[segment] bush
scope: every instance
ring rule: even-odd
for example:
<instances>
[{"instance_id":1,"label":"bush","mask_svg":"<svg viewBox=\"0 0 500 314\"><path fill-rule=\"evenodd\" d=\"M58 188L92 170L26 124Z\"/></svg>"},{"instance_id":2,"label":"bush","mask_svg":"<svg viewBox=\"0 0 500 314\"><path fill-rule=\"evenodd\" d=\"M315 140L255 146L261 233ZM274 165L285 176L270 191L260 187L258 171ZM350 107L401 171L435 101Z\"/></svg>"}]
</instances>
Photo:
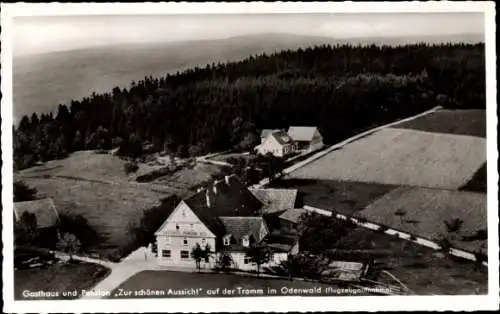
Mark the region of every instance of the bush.
<instances>
[{"instance_id":1,"label":"bush","mask_svg":"<svg viewBox=\"0 0 500 314\"><path fill-rule=\"evenodd\" d=\"M136 181L142 183L146 182L150 182L158 178L172 173L176 171L178 167L173 168L167 167L162 167L164 168L156 169L148 173L141 175L136 178Z\"/></svg>"},{"instance_id":2,"label":"bush","mask_svg":"<svg viewBox=\"0 0 500 314\"><path fill-rule=\"evenodd\" d=\"M380 225L378 231L380 232L384 232L388 230L389 228L389 227L384 225Z\"/></svg>"},{"instance_id":3,"label":"bush","mask_svg":"<svg viewBox=\"0 0 500 314\"><path fill-rule=\"evenodd\" d=\"M124 170L127 175L131 173L134 173L138 171L139 167L137 163L135 162L128 162L124 164Z\"/></svg>"},{"instance_id":4,"label":"bush","mask_svg":"<svg viewBox=\"0 0 500 314\"><path fill-rule=\"evenodd\" d=\"M100 242L100 238L95 230L82 215L64 214L64 213L59 215L59 229L63 234L67 233L75 235L81 245L81 249L84 250Z\"/></svg>"},{"instance_id":5,"label":"bush","mask_svg":"<svg viewBox=\"0 0 500 314\"><path fill-rule=\"evenodd\" d=\"M34 188L29 187L25 182L21 181L14 181L13 186L14 202L18 202L35 200L36 198L37 190Z\"/></svg>"}]
</instances>

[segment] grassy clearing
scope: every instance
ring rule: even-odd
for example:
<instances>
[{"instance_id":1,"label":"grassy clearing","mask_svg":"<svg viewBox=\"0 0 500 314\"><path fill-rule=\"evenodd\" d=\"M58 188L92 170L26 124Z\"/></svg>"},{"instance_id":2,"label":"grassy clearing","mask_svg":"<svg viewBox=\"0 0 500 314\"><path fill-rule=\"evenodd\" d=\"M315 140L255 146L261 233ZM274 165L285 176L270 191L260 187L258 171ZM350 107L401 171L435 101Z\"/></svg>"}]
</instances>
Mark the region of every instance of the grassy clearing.
<instances>
[{"instance_id":1,"label":"grassy clearing","mask_svg":"<svg viewBox=\"0 0 500 314\"><path fill-rule=\"evenodd\" d=\"M163 291L167 293L169 289L193 289L201 288L202 292L198 295L192 295L186 297L210 297L206 291L219 289L219 293L216 297L238 297L251 296L268 295L268 288L272 289L276 289L277 295L282 295L281 288L283 287L301 289L299 288L310 288L321 287L324 294L325 288L331 285L317 283L269 278L260 278L230 274L191 273L164 271L144 271L132 277L122 284L113 292L111 298L121 298L117 294L120 289L134 293L144 289ZM238 294L238 286L243 290L254 290L250 295ZM223 294L222 289L235 289L235 294ZM171 297L180 297L171 295L157 296L158 297L166 298ZM262 288L262 295L255 291ZM128 298L136 298L141 297L132 295ZM313 296L319 296L322 294L313 294ZM328 295L335 295L333 292Z\"/></svg>"},{"instance_id":2,"label":"grassy clearing","mask_svg":"<svg viewBox=\"0 0 500 314\"><path fill-rule=\"evenodd\" d=\"M458 135L466 135L486 138L486 114L485 110L440 110L430 114L393 126L393 128L398 128L418 130L429 132L453 134Z\"/></svg>"},{"instance_id":3,"label":"grassy clearing","mask_svg":"<svg viewBox=\"0 0 500 314\"><path fill-rule=\"evenodd\" d=\"M480 230L487 230L487 207L485 194L460 191L455 191L415 188L401 187L385 195L368 206L362 211L362 215L369 220L376 222L432 240L444 236L451 237L452 245L472 252L479 250L487 253L486 240L472 240L464 241L461 237L470 237ZM448 232L444 221L450 221L457 218L464 221L457 233ZM397 210L402 210L403 216L396 215Z\"/></svg>"},{"instance_id":4,"label":"grassy clearing","mask_svg":"<svg viewBox=\"0 0 500 314\"><path fill-rule=\"evenodd\" d=\"M270 185L274 187L291 188L297 188L300 192L300 196L304 204L307 205L324 209L331 209L343 214L350 215L365 208L370 203L396 188L396 186L372 183L353 182L330 180L294 179L282 179L275 181Z\"/></svg>"},{"instance_id":5,"label":"grassy clearing","mask_svg":"<svg viewBox=\"0 0 500 314\"><path fill-rule=\"evenodd\" d=\"M457 189L467 182L472 175L486 161L486 140L476 137L441 134L401 129L383 129L371 135L349 144L338 150L333 151L325 156L291 173L288 177L299 179L339 180L348 181L371 182L396 185L406 185L439 188Z\"/></svg>"},{"instance_id":6,"label":"grassy clearing","mask_svg":"<svg viewBox=\"0 0 500 314\"><path fill-rule=\"evenodd\" d=\"M116 258L124 254L124 248L129 247L133 241L133 237L127 232L127 227L139 220L142 215L142 210L159 204L161 199L168 197L178 190L160 186L156 187L150 184L130 181L123 169L125 162L118 157L106 154L97 154L90 151L81 151L73 154L66 159L52 161L40 166L24 170L17 174L16 177L25 181L28 185L36 188L40 194L52 198L59 213L80 214L88 220L90 225L95 228L102 240L95 250L106 257L111 258Z\"/></svg>"},{"instance_id":7,"label":"grassy clearing","mask_svg":"<svg viewBox=\"0 0 500 314\"><path fill-rule=\"evenodd\" d=\"M116 259L128 253L134 244L134 237L129 233L127 228L137 222L143 214L142 210L159 205L161 200L175 194L181 197L188 193L192 187L211 180L212 176L221 173L221 167L202 164L184 168L172 174L161 178L153 182L143 183L134 182L131 177L126 175L123 168L125 162L118 157L106 154L97 154L90 151L76 152L66 159L49 162L43 165L24 170L15 175L30 186L35 187L40 194L53 199L59 213L80 214L88 220L90 225L94 227L102 239L99 245L93 249L105 257Z\"/></svg>"},{"instance_id":8,"label":"grassy clearing","mask_svg":"<svg viewBox=\"0 0 500 314\"><path fill-rule=\"evenodd\" d=\"M354 248L367 250L372 252L379 267L388 271L394 275L416 293L420 295L428 295L439 294L454 295L487 294L488 279L487 268L483 267L476 268L472 262L458 259L438 253L431 249L394 237L360 228L356 228L337 245L339 249L351 250Z\"/></svg>"},{"instance_id":9,"label":"grassy clearing","mask_svg":"<svg viewBox=\"0 0 500 314\"><path fill-rule=\"evenodd\" d=\"M128 226L138 220L142 215L142 210L159 204L160 199L169 196L170 194L155 192L146 184L121 183L113 184L107 184L74 179L64 179L60 178L52 179L28 178L25 182L47 196L52 198L59 213L80 214L88 220L90 225L94 227L102 239L96 250L100 253L108 256L120 255L120 250L130 244L134 240L127 231Z\"/></svg>"},{"instance_id":10,"label":"grassy clearing","mask_svg":"<svg viewBox=\"0 0 500 314\"><path fill-rule=\"evenodd\" d=\"M224 154L215 156L211 158L208 159L212 160L225 162L229 162L230 163L231 158L242 158L250 160L254 159L256 157L253 155L248 154L250 153L230 153L228 154Z\"/></svg>"},{"instance_id":11,"label":"grassy clearing","mask_svg":"<svg viewBox=\"0 0 500 314\"><path fill-rule=\"evenodd\" d=\"M193 187L202 185L212 180L215 176L219 176L225 174L224 167L216 165L200 163L196 163L186 167L170 175L165 176L157 179L154 183L188 190L193 188Z\"/></svg>"},{"instance_id":12,"label":"grassy clearing","mask_svg":"<svg viewBox=\"0 0 500 314\"><path fill-rule=\"evenodd\" d=\"M17 300L42 300L65 299L75 299L79 296L62 296L62 292L76 291L80 293L82 289L88 289L94 286L95 283L101 280L109 273L108 269L100 265L79 262L75 262L69 263L58 263L45 268L14 270L14 298ZM38 291L51 292L59 292L59 297L23 297L23 291L28 291L34 292Z\"/></svg>"},{"instance_id":13,"label":"grassy clearing","mask_svg":"<svg viewBox=\"0 0 500 314\"><path fill-rule=\"evenodd\" d=\"M486 193L487 191L487 163L485 162L466 184L461 187L460 190L478 192Z\"/></svg>"},{"instance_id":14,"label":"grassy clearing","mask_svg":"<svg viewBox=\"0 0 500 314\"><path fill-rule=\"evenodd\" d=\"M22 170L19 174L22 177L73 177L92 181L113 182L128 182L129 178L124 171L124 167L125 161L116 156L107 154L98 154L92 151L80 151L72 154L67 158L58 160L49 161L43 165Z\"/></svg>"}]
</instances>

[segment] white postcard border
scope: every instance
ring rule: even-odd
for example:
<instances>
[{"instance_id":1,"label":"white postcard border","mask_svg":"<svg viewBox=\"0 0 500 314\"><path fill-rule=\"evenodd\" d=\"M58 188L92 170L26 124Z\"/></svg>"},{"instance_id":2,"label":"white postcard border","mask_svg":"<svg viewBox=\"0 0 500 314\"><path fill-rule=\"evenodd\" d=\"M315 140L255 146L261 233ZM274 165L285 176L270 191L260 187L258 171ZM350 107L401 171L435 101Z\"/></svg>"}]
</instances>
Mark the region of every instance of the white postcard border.
<instances>
[{"instance_id":1,"label":"white postcard border","mask_svg":"<svg viewBox=\"0 0 500 314\"><path fill-rule=\"evenodd\" d=\"M3 295L5 312L190 312L317 311L332 311L457 310L464 311L498 309L499 282L498 273L499 268L498 251L498 170L496 161L498 157L497 143L496 88L495 2L443 2L375 2L353 3L343 2L329 3L325 2L315 3L286 2L262 3L254 2L246 3L96 3L2 4L1 13L2 30L1 34L2 50L1 56L2 126L2 217L4 222L2 231L3 247ZM13 178L12 141L12 76L11 25L13 16L83 15L152 14L192 14L277 13L362 13L442 12L485 12L485 21L487 98L487 124L488 192L487 196L488 208L488 240L489 294L485 296L394 296L372 297L260 297L226 298L114 300L34 301L13 301L13 269L12 182Z\"/></svg>"}]
</instances>

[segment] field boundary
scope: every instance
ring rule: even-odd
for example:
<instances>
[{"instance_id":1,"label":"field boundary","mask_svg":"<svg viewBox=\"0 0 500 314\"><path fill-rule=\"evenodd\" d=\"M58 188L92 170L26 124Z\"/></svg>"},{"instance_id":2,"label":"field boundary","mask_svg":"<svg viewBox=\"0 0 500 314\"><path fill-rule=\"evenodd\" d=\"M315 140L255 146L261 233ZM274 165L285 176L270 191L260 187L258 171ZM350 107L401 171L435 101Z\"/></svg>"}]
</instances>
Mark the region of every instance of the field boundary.
<instances>
[{"instance_id":1,"label":"field boundary","mask_svg":"<svg viewBox=\"0 0 500 314\"><path fill-rule=\"evenodd\" d=\"M358 219L354 217L341 214L315 207L304 205L303 208L307 211L319 214L324 216L333 217L340 220L349 221L360 227L374 231L381 232L382 225L367 221L368 222L362 222ZM421 245L438 251L444 249L439 244L428 239L410 234L410 233L387 227L388 228L382 232L391 236L395 236L401 239ZM477 260L475 254L469 252L461 249L451 247L449 250L449 254L461 258L476 262ZM484 260L481 264L487 267L488 263Z\"/></svg>"},{"instance_id":2,"label":"field boundary","mask_svg":"<svg viewBox=\"0 0 500 314\"><path fill-rule=\"evenodd\" d=\"M392 122L366 131L358 134L347 139L341 142L331 146L317 153L303 161L302 161L283 170L280 176L285 176L298 169L303 167L308 164L324 156L337 149L341 148L346 145L361 138L372 134L383 129L390 127L397 124L406 122L426 115L436 111L443 108L441 106L437 106L433 108L416 115ZM252 187L259 188L269 184L269 178L264 178L257 184Z\"/></svg>"}]
</instances>

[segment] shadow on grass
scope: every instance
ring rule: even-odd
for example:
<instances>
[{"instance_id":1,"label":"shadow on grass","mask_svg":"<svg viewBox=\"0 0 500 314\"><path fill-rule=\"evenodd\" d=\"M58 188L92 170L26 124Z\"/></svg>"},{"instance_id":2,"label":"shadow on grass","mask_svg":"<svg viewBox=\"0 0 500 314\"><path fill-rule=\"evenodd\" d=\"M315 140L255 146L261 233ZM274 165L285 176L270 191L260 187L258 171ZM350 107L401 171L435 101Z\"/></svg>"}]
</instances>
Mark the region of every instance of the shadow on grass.
<instances>
[{"instance_id":1,"label":"shadow on grass","mask_svg":"<svg viewBox=\"0 0 500 314\"><path fill-rule=\"evenodd\" d=\"M459 188L459 190L477 192L486 193L487 191L487 163L485 162L476 172L472 177L466 184Z\"/></svg>"}]
</instances>

